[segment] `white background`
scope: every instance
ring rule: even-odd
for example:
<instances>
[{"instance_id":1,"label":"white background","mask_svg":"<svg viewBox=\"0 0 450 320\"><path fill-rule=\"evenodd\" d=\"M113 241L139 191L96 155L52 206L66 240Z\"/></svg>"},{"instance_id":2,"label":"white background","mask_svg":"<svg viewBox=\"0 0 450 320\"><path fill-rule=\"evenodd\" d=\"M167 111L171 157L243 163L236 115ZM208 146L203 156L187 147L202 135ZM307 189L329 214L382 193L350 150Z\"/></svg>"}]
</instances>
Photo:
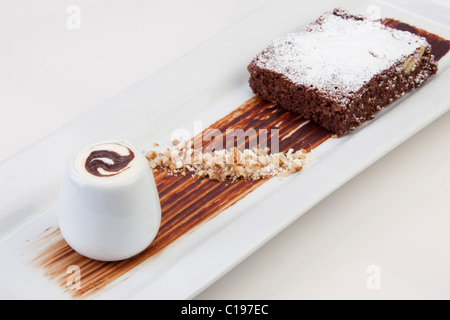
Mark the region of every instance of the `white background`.
<instances>
[{"instance_id":1,"label":"white background","mask_svg":"<svg viewBox=\"0 0 450 320\"><path fill-rule=\"evenodd\" d=\"M390 298L450 298L450 113L447 113L336 191L198 296L202 299L286 299L345 298L367 299ZM4 0L0 5L0 161L47 135L141 79L156 71L268 2L264 0L184 0L70 1L62 0L20 1ZM66 11L69 5L77 5L81 10L80 30L68 30L66 23L69 16ZM367 267L377 265L381 273L381 290L368 290L366 283L368 278Z\"/></svg>"}]
</instances>

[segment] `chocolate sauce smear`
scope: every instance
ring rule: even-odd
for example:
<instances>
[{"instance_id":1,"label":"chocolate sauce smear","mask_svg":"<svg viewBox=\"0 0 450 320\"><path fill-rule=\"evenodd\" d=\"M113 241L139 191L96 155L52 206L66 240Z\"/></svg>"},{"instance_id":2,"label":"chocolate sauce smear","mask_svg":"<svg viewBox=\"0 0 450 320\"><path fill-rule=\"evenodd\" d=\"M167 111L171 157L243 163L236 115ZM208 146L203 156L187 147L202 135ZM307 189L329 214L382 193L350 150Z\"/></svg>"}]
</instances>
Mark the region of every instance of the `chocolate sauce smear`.
<instances>
[{"instance_id":1,"label":"chocolate sauce smear","mask_svg":"<svg viewBox=\"0 0 450 320\"><path fill-rule=\"evenodd\" d=\"M128 148L129 154L125 156L123 156L116 152L108 150L100 150L94 151L90 154L86 160L85 165L86 170L90 173L95 176L102 177L107 177L116 175L124 170L126 170L129 163L133 160L135 156L133 152ZM99 171L100 168L107 172L109 174L104 174ZM102 159L109 159L112 163L104 162L106 161Z\"/></svg>"},{"instance_id":2,"label":"chocolate sauce smear","mask_svg":"<svg viewBox=\"0 0 450 320\"><path fill-rule=\"evenodd\" d=\"M152 258L157 258L158 254L179 239L193 231L204 223L220 214L270 179L254 180L240 180L236 182L219 182L188 175L172 176L163 171L153 173L160 199L162 214L160 229L156 237L149 247L141 253L125 261L113 262L105 262L95 261L82 256L76 252L66 243L57 227L46 230L41 237L33 242L33 247L41 248L32 264L40 269L46 277L59 285L61 289L77 300L93 296L110 287L112 282L126 278L126 275L136 267ZM253 140L261 142L266 138L270 149L272 129L279 129L279 152L287 152L290 148L312 150L332 136L331 132L318 125L282 108L276 106L260 97L255 96L226 116L216 122L194 139L202 139L202 148L212 147L219 149L233 147L227 144L214 146L220 139L212 139L207 135L213 132L209 129L216 129L223 133L222 137L225 142L226 130L243 129L245 133L251 127L253 134L245 137L237 147L239 148ZM67 290L67 267L71 265L77 265L81 268L82 285L79 290ZM267 129L267 135L260 136L261 129Z\"/></svg>"},{"instance_id":3,"label":"chocolate sauce smear","mask_svg":"<svg viewBox=\"0 0 450 320\"><path fill-rule=\"evenodd\" d=\"M92 297L113 286L116 282L124 279L135 268L153 258L157 258L158 254L183 236L191 232L205 222L213 218L240 200L270 179L252 181L242 180L234 183L228 182L221 183L207 179L200 179L191 175L179 176L170 176L163 172L156 172L154 175L160 199L162 211L161 227L155 239L148 248L136 256L124 261L114 262L102 262L89 259L77 253L66 243L57 227L48 228L38 238L31 242L30 250L37 251L36 257L31 263L42 272L44 276L56 284L74 299L80 299ZM259 97L255 96L208 128L217 129L225 133L227 129L247 129L252 128L256 130L256 136L246 137L245 145L254 138L259 140L258 129L265 129L270 133L273 128L279 129L279 152L285 152L290 148L312 150L331 137L332 133L311 121L308 122L304 119ZM427 38L436 54L437 61L442 56L438 53L447 52L448 41L419 29L410 29ZM67 267L71 265L77 265L81 268L82 284L80 290L71 290L67 288ZM205 135L202 142L203 148L215 148L214 141ZM398 23L391 20L384 20L385 24L395 27Z\"/></svg>"}]
</instances>

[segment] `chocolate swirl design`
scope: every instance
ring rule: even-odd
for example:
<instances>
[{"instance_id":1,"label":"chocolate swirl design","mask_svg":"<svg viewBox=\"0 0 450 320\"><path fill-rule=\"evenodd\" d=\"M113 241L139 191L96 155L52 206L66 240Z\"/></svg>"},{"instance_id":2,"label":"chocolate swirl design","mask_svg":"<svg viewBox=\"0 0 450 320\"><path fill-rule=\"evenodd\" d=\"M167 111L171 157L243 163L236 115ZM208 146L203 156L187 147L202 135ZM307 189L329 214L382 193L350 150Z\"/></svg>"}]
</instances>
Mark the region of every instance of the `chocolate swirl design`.
<instances>
[{"instance_id":1,"label":"chocolate swirl design","mask_svg":"<svg viewBox=\"0 0 450 320\"><path fill-rule=\"evenodd\" d=\"M85 163L85 167L88 172L95 176L102 177L107 177L116 175L125 170L128 169L128 164L133 160L135 156L133 152L128 148L129 154L127 155L123 156L116 152L108 150L97 150L92 152L87 158ZM104 174L99 171L100 168L107 172L109 174ZM112 163L107 162L103 159L109 159Z\"/></svg>"}]
</instances>

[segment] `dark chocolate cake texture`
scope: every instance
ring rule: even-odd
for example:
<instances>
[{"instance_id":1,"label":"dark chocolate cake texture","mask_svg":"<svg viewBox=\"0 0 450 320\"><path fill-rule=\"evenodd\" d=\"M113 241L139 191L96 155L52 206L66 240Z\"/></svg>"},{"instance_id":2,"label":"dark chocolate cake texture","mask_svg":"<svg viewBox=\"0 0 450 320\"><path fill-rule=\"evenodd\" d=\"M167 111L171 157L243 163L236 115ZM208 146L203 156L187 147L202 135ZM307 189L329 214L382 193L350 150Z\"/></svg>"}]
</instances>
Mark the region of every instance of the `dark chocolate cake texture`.
<instances>
[{"instance_id":1,"label":"dark chocolate cake texture","mask_svg":"<svg viewBox=\"0 0 450 320\"><path fill-rule=\"evenodd\" d=\"M346 134L373 117L376 112L411 90L419 86L437 71L437 63L431 53L431 48L426 39L406 31L397 30L386 26L377 20L371 20L358 15L353 15L341 9L323 14L318 20L296 33L290 33L274 41L253 59L248 68L250 75L249 83L254 93L280 106L314 121L339 135Z\"/></svg>"}]
</instances>

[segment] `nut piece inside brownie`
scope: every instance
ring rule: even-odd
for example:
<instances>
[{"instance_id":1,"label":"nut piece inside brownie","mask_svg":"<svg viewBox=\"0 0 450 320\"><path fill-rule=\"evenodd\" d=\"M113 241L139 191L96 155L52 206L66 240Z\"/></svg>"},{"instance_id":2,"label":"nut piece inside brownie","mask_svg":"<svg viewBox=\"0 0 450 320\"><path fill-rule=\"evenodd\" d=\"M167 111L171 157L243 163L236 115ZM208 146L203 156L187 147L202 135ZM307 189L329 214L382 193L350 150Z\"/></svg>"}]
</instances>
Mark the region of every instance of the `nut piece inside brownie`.
<instances>
[{"instance_id":1,"label":"nut piece inside brownie","mask_svg":"<svg viewBox=\"0 0 450 320\"><path fill-rule=\"evenodd\" d=\"M248 67L250 74L249 85L255 93L287 109L313 120L328 129L340 135L350 132L362 123L373 117L375 112L421 84L437 71L437 65L431 53L431 48L425 39L406 31L401 31L387 27L379 21L370 20L361 16L350 14L342 9L336 9L323 15L316 21L297 33L291 33L273 41L270 45L254 58Z\"/></svg>"}]
</instances>

